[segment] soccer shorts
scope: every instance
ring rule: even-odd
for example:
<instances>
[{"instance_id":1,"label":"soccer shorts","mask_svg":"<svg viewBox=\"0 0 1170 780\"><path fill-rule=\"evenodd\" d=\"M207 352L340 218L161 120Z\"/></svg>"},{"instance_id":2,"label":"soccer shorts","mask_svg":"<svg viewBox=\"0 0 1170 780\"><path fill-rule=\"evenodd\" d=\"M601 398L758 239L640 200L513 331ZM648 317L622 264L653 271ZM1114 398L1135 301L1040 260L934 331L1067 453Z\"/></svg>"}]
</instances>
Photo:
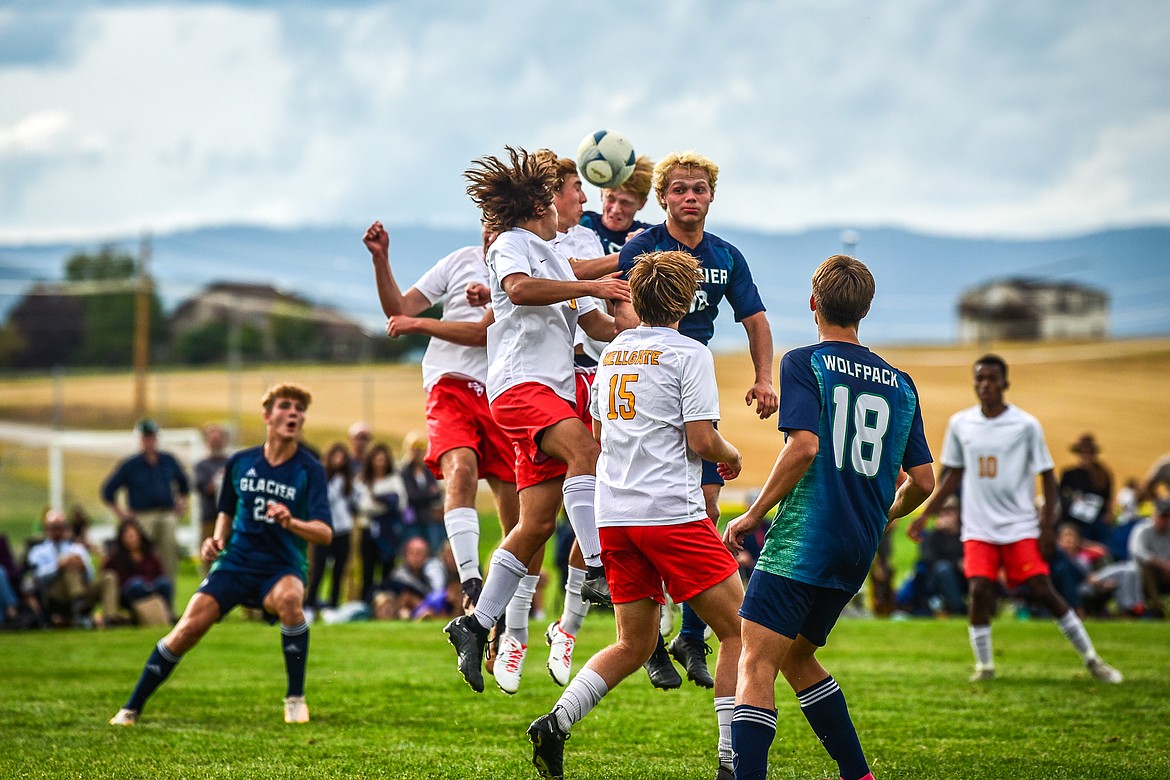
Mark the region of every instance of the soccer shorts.
<instances>
[{"instance_id":1,"label":"soccer shorts","mask_svg":"<svg viewBox=\"0 0 1170 780\"><path fill-rule=\"evenodd\" d=\"M1034 577L1048 575L1050 571L1048 565L1040 553L1037 539L1029 538L1006 544L996 544L978 540L967 540L963 542L964 556L964 573L967 578L978 577L996 581L1000 570L1004 571L1009 589L1013 588Z\"/></svg>"},{"instance_id":2,"label":"soccer shorts","mask_svg":"<svg viewBox=\"0 0 1170 780\"><path fill-rule=\"evenodd\" d=\"M604 526L598 529L601 545L601 555L614 603L626 603L648 598L660 604L664 603L663 586L675 602L681 603L719 583L738 571L738 564L724 545L713 524L707 517L699 520L673 525Z\"/></svg>"},{"instance_id":3,"label":"soccer shorts","mask_svg":"<svg viewBox=\"0 0 1170 780\"><path fill-rule=\"evenodd\" d=\"M268 594L282 578L292 575L303 583L303 578L301 573L291 568L263 573L244 572L219 568L213 568L197 589L197 593L203 593L215 599L220 606L220 621L234 608L239 605L250 608L263 610L264 619L272 625L280 619L265 609L263 602Z\"/></svg>"},{"instance_id":4,"label":"soccer shorts","mask_svg":"<svg viewBox=\"0 0 1170 780\"><path fill-rule=\"evenodd\" d=\"M841 612L856 594L850 591L813 585L770 573L757 568L752 572L739 613L741 617L791 639L802 636L815 646L823 647Z\"/></svg>"},{"instance_id":5,"label":"soccer shorts","mask_svg":"<svg viewBox=\"0 0 1170 780\"><path fill-rule=\"evenodd\" d=\"M491 476L507 482L515 482L515 460L511 443L493 420L487 401L484 385L478 381L443 376L429 391L425 407L428 444L424 462L438 480L444 478L440 463L441 457L450 450L467 447L475 451L478 461L478 473L480 478Z\"/></svg>"},{"instance_id":6,"label":"soccer shorts","mask_svg":"<svg viewBox=\"0 0 1170 780\"><path fill-rule=\"evenodd\" d=\"M571 404L545 385L537 382L525 382L507 389L490 404L492 417L511 442L515 455L516 487L520 490L551 479L564 476L567 470L565 464L540 450L538 440L544 430L566 419L580 419L578 413Z\"/></svg>"},{"instance_id":7,"label":"soccer shorts","mask_svg":"<svg viewBox=\"0 0 1170 780\"><path fill-rule=\"evenodd\" d=\"M591 404L591 388L596 375L596 367L591 368L576 366L575 371L576 403L576 410L578 415L587 428L592 431L593 419L590 412Z\"/></svg>"}]
</instances>

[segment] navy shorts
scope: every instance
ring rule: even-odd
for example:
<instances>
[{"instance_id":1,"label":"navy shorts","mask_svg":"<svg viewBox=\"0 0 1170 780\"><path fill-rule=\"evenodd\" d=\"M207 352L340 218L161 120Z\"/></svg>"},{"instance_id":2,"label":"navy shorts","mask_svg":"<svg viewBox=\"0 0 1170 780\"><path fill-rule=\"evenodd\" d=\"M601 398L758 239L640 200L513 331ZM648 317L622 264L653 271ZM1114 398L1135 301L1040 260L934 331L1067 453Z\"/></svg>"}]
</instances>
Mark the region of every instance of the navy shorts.
<instances>
[{"instance_id":1,"label":"navy shorts","mask_svg":"<svg viewBox=\"0 0 1170 780\"><path fill-rule=\"evenodd\" d=\"M264 599L281 578L291 575L301 579L300 573L292 568L275 572L253 573L218 569L211 572L202 582L197 591L210 596L216 600L220 609L220 620L238 605L263 611L264 619L271 624L280 618L265 610L263 604Z\"/></svg>"},{"instance_id":2,"label":"navy shorts","mask_svg":"<svg viewBox=\"0 0 1170 780\"><path fill-rule=\"evenodd\" d=\"M856 594L845 590L812 585L756 569L751 575L739 613L741 617L791 639L801 635L815 646L823 647L841 612Z\"/></svg>"}]
</instances>

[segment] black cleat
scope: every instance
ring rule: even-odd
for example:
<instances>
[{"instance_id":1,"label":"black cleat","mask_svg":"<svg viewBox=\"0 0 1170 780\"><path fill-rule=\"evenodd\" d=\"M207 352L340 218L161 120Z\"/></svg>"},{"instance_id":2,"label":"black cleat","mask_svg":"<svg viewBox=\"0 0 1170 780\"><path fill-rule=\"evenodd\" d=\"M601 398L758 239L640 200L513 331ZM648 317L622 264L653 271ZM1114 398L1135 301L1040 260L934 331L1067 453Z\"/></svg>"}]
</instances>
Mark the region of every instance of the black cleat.
<instances>
[{"instance_id":1,"label":"black cleat","mask_svg":"<svg viewBox=\"0 0 1170 780\"><path fill-rule=\"evenodd\" d=\"M581 597L583 601L594 605L612 608L613 604L612 597L608 583L603 573L599 573L592 576L587 576L581 587Z\"/></svg>"},{"instance_id":2,"label":"black cleat","mask_svg":"<svg viewBox=\"0 0 1170 780\"><path fill-rule=\"evenodd\" d=\"M570 734L561 730L553 714L549 713L539 718L528 727L527 734L533 746L533 755L532 762L541 778L553 780L564 780L563 759L564 743L570 738Z\"/></svg>"},{"instance_id":3,"label":"black cleat","mask_svg":"<svg viewBox=\"0 0 1170 780\"><path fill-rule=\"evenodd\" d=\"M734 770L726 765L720 764L715 777L715 780L734 780Z\"/></svg>"},{"instance_id":4,"label":"black cleat","mask_svg":"<svg viewBox=\"0 0 1170 780\"><path fill-rule=\"evenodd\" d=\"M468 615L472 613L477 603L481 593L483 581L478 576L461 582L461 590L463 595L462 602L463 613Z\"/></svg>"},{"instance_id":5,"label":"black cleat","mask_svg":"<svg viewBox=\"0 0 1170 780\"><path fill-rule=\"evenodd\" d=\"M668 648L670 655L686 670L688 679L700 687L707 688L714 688L714 681L707 665L706 656L712 652L710 648L705 641L685 637L680 634L670 644Z\"/></svg>"},{"instance_id":6,"label":"black cleat","mask_svg":"<svg viewBox=\"0 0 1170 780\"><path fill-rule=\"evenodd\" d=\"M456 649L458 656L458 669L467 683L476 693L484 692L484 684L481 665L487 640L487 630L482 627L474 616L463 616L454 619L445 626L444 631L448 636L448 640Z\"/></svg>"},{"instance_id":7,"label":"black cleat","mask_svg":"<svg viewBox=\"0 0 1170 780\"><path fill-rule=\"evenodd\" d=\"M497 659L502 638L506 630L506 619L505 615L501 615L493 627L489 630L484 661L484 667L489 674L494 674L494 667Z\"/></svg>"},{"instance_id":8,"label":"black cleat","mask_svg":"<svg viewBox=\"0 0 1170 780\"><path fill-rule=\"evenodd\" d=\"M683 681L674 666L660 636L658 645L650 658L644 665L653 686L663 690L668 690L680 688Z\"/></svg>"}]
</instances>

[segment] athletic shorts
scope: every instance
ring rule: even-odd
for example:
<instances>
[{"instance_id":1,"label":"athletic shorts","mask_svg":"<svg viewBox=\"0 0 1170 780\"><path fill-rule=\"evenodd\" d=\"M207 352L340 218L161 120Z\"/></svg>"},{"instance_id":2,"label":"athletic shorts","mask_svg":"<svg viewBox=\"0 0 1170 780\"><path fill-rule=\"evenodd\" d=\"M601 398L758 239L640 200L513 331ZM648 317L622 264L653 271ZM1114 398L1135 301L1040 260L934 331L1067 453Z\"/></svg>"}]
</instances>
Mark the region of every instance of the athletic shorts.
<instances>
[{"instance_id":1,"label":"athletic shorts","mask_svg":"<svg viewBox=\"0 0 1170 780\"><path fill-rule=\"evenodd\" d=\"M626 603L648 598L660 604L664 603L663 586L675 602L681 603L719 583L738 571L738 563L724 545L713 524L708 518L695 521L670 525L622 526L604 526L598 529L601 545L601 555L614 603Z\"/></svg>"},{"instance_id":2,"label":"athletic shorts","mask_svg":"<svg viewBox=\"0 0 1170 780\"><path fill-rule=\"evenodd\" d=\"M739 613L741 617L791 639L802 636L815 646L823 647L841 612L856 594L849 591L812 585L757 569L752 572Z\"/></svg>"},{"instance_id":3,"label":"athletic shorts","mask_svg":"<svg viewBox=\"0 0 1170 780\"><path fill-rule=\"evenodd\" d=\"M579 417L589 430L592 431L593 419L590 412L591 406L591 388L596 375L596 367L590 367L575 366L576 410Z\"/></svg>"},{"instance_id":4,"label":"athletic shorts","mask_svg":"<svg viewBox=\"0 0 1170 780\"><path fill-rule=\"evenodd\" d=\"M964 556L964 573L967 578L980 577L996 581L1001 569L1005 572L1008 588L1013 588L1036 576L1044 576L1049 574L1049 567L1040 553L1037 539L1031 538L1007 544L996 544L978 540L968 540L963 542Z\"/></svg>"},{"instance_id":5,"label":"athletic shorts","mask_svg":"<svg viewBox=\"0 0 1170 780\"><path fill-rule=\"evenodd\" d=\"M477 381L443 376L428 392L425 410L428 441L425 463L437 479L444 479L439 459L450 450L467 447L475 451L478 462L478 474L480 478L491 476L506 482L515 482L515 460L511 443L492 418L483 384Z\"/></svg>"},{"instance_id":6,"label":"athletic shorts","mask_svg":"<svg viewBox=\"0 0 1170 780\"><path fill-rule=\"evenodd\" d=\"M234 608L239 605L250 608L262 610L264 619L272 625L280 618L264 609L263 600L283 577L291 575L304 582L301 573L291 568L282 570L262 574L219 569L210 572L196 591L211 596L219 603L221 621Z\"/></svg>"},{"instance_id":7,"label":"athletic shorts","mask_svg":"<svg viewBox=\"0 0 1170 780\"><path fill-rule=\"evenodd\" d=\"M520 490L566 474L566 464L539 450L538 441L543 431L562 420L580 417L573 406L545 385L537 382L527 382L511 387L496 398L490 406L493 419L511 442L515 456L516 487Z\"/></svg>"}]
</instances>

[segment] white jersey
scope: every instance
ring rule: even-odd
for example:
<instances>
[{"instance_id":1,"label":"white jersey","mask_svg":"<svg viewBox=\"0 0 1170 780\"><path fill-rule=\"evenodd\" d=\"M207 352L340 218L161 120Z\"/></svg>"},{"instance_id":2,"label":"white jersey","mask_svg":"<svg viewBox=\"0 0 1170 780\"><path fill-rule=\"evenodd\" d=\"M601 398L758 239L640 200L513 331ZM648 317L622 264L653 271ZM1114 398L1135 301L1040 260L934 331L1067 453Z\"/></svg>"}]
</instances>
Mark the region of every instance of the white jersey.
<instances>
[{"instance_id":1,"label":"white jersey","mask_svg":"<svg viewBox=\"0 0 1170 780\"><path fill-rule=\"evenodd\" d=\"M628 525L673 525L702 519L707 516L701 485L702 471L701 458L687 446L685 422L719 419L719 404L713 356L706 346L670 328L641 326L620 333L602 354L591 392L591 413L601 424L601 452L597 465L597 483L595 501L597 527Z\"/></svg>"},{"instance_id":2,"label":"white jersey","mask_svg":"<svg viewBox=\"0 0 1170 780\"><path fill-rule=\"evenodd\" d=\"M442 322L479 322L485 314L485 307L473 307L467 302L465 291L468 283L475 282L487 285L489 280L482 247L468 246L453 252L442 259L413 285L432 304L443 302ZM423 386L428 392L445 374L482 382L486 381L488 362L486 348L459 345L437 338L431 338L422 361Z\"/></svg>"},{"instance_id":3,"label":"white jersey","mask_svg":"<svg viewBox=\"0 0 1170 780\"><path fill-rule=\"evenodd\" d=\"M602 257L605 253L597 233L579 224L571 227L564 233L558 232L552 243L571 263L580 260L589 260ZM581 345L585 354L596 361L608 343L591 338L582 329L578 329L574 346ZM592 298L597 308L606 312L607 304L603 299Z\"/></svg>"},{"instance_id":4,"label":"white jersey","mask_svg":"<svg viewBox=\"0 0 1170 780\"><path fill-rule=\"evenodd\" d=\"M519 228L514 228L499 235L489 248L487 256L495 320L487 332L488 371L487 382L489 403L513 386L528 382L544 384L570 403L575 403L576 395L573 356L573 341L578 317L596 308L589 297L550 305L524 306L513 304L502 288L501 281L515 272L535 278L575 281L575 277L567 260L548 243L529 231Z\"/></svg>"},{"instance_id":5,"label":"white jersey","mask_svg":"<svg viewBox=\"0 0 1170 780\"><path fill-rule=\"evenodd\" d=\"M948 424L940 461L944 466L964 469L961 487L961 539L1006 544L1039 536L1039 522L1035 504L1037 475L1054 468L1054 462L1047 446L1041 425L1036 418L1014 406L1009 406L998 416L989 418L984 415L978 404L953 415Z\"/></svg>"}]
</instances>

